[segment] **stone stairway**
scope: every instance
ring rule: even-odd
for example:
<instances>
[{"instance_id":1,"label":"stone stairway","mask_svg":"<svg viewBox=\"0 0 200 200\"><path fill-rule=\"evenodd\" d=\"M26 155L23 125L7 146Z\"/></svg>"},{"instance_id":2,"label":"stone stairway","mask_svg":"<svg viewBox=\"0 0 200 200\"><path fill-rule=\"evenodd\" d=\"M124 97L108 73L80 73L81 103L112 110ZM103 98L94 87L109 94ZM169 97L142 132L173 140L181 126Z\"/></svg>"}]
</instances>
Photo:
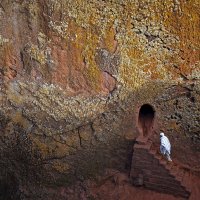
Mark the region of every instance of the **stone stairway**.
<instances>
[{"instance_id":1,"label":"stone stairway","mask_svg":"<svg viewBox=\"0 0 200 200\"><path fill-rule=\"evenodd\" d=\"M139 138L141 139L137 139L137 144L134 145L134 150L132 160L132 165L131 169L130 176L133 181L133 184L139 186L143 186L149 189L157 191L163 193L171 194L175 196L179 196L188 199L190 195L191 191L190 184L190 177L191 175L189 170L181 168L179 165L173 162L169 162L158 152L158 148L156 148L150 139L143 139Z\"/></svg>"}]
</instances>

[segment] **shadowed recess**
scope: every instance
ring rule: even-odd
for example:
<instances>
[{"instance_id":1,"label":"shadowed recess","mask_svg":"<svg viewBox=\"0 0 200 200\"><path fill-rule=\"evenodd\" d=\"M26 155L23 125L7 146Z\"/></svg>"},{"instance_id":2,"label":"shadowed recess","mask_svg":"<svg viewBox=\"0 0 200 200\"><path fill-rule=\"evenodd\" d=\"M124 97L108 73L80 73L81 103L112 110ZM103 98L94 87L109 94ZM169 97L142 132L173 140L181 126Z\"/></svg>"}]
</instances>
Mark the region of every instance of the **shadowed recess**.
<instances>
[{"instance_id":1,"label":"shadowed recess","mask_svg":"<svg viewBox=\"0 0 200 200\"><path fill-rule=\"evenodd\" d=\"M151 132L153 128L153 124L154 120L155 112L152 106L148 104L145 104L141 106L139 113L139 118L138 122L139 128L143 135L145 137L149 135L150 135Z\"/></svg>"}]
</instances>

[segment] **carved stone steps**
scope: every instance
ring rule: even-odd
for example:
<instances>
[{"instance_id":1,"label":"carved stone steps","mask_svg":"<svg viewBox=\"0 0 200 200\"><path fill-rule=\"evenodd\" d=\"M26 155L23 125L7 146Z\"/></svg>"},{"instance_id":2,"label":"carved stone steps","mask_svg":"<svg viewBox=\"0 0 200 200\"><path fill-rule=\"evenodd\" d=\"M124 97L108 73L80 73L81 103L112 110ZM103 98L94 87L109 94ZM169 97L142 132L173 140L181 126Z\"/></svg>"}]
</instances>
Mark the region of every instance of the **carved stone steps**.
<instances>
[{"instance_id":1,"label":"carved stone steps","mask_svg":"<svg viewBox=\"0 0 200 200\"><path fill-rule=\"evenodd\" d=\"M189 180L189 173L187 173L182 169L180 169L178 165L172 162L168 162L163 155L161 155L158 151L153 145L151 140L144 140L143 142L141 138L138 144L134 145L134 149L132 163L132 167L130 175L133 179L138 178L143 179L142 182L145 187L156 191L170 194L187 198L190 196L191 191L188 186L190 185Z\"/></svg>"},{"instance_id":2,"label":"carved stone steps","mask_svg":"<svg viewBox=\"0 0 200 200\"><path fill-rule=\"evenodd\" d=\"M164 167L169 170L172 169L173 165L173 163L172 162L168 162L166 166Z\"/></svg>"},{"instance_id":3,"label":"carved stone steps","mask_svg":"<svg viewBox=\"0 0 200 200\"><path fill-rule=\"evenodd\" d=\"M176 176L176 179L180 181L181 182L182 182L184 175L185 171L184 173L184 170L179 169L179 170Z\"/></svg>"},{"instance_id":4,"label":"carved stone steps","mask_svg":"<svg viewBox=\"0 0 200 200\"><path fill-rule=\"evenodd\" d=\"M164 157L162 155L158 154L157 153L154 157L159 160L160 160Z\"/></svg>"},{"instance_id":5,"label":"carved stone steps","mask_svg":"<svg viewBox=\"0 0 200 200\"><path fill-rule=\"evenodd\" d=\"M162 185L149 182L144 182L145 187L149 189L150 189L163 193L171 194L175 196L180 196L186 198L188 198L190 195L190 193L186 191L182 188L182 189L173 188L164 186Z\"/></svg>"},{"instance_id":6,"label":"carved stone steps","mask_svg":"<svg viewBox=\"0 0 200 200\"><path fill-rule=\"evenodd\" d=\"M180 187L180 182L176 180L172 177L167 177L166 175L166 177L154 175L148 175L148 177L143 179L145 180L143 181L145 181L157 184L166 186L170 188L171 187Z\"/></svg>"},{"instance_id":7,"label":"carved stone steps","mask_svg":"<svg viewBox=\"0 0 200 200\"><path fill-rule=\"evenodd\" d=\"M145 160L151 160L149 159L153 160L154 160L154 159L153 155L149 155L147 151L137 151L137 150L133 152L133 157L138 160L142 160L140 159Z\"/></svg>"},{"instance_id":8,"label":"carved stone steps","mask_svg":"<svg viewBox=\"0 0 200 200\"><path fill-rule=\"evenodd\" d=\"M134 146L134 149L145 149L149 150L151 148L151 144L150 143L148 144L143 145L139 144L135 144Z\"/></svg>"},{"instance_id":9,"label":"carved stone steps","mask_svg":"<svg viewBox=\"0 0 200 200\"><path fill-rule=\"evenodd\" d=\"M157 150L153 149L150 149L149 153L152 155L156 155L157 154Z\"/></svg>"},{"instance_id":10,"label":"carved stone steps","mask_svg":"<svg viewBox=\"0 0 200 200\"><path fill-rule=\"evenodd\" d=\"M169 173L164 170L166 169L160 169L159 167L155 168L152 169L146 166L145 166L141 168L141 166L137 165L136 164L135 169L138 169L138 172L140 170L141 171L145 174L143 175L149 174L145 172L150 171L151 171L152 175L156 175L157 173L158 176L167 177L174 177L172 176L166 175Z\"/></svg>"},{"instance_id":11,"label":"carved stone steps","mask_svg":"<svg viewBox=\"0 0 200 200\"><path fill-rule=\"evenodd\" d=\"M174 165L173 165L171 169L169 170L171 175L176 176L179 172L179 167Z\"/></svg>"},{"instance_id":12,"label":"carved stone steps","mask_svg":"<svg viewBox=\"0 0 200 200\"><path fill-rule=\"evenodd\" d=\"M189 172L186 172L184 175L183 179L182 180L183 184L187 186L187 185L190 186L191 178L191 176Z\"/></svg>"},{"instance_id":13,"label":"carved stone steps","mask_svg":"<svg viewBox=\"0 0 200 200\"><path fill-rule=\"evenodd\" d=\"M187 188L187 189L190 193L192 191L191 188L191 176L189 172L185 172L183 177L182 180L181 184L186 188Z\"/></svg>"},{"instance_id":14,"label":"carved stone steps","mask_svg":"<svg viewBox=\"0 0 200 200\"><path fill-rule=\"evenodd\" d=\"M136 142L139 144L146 144L149 139L150 138L146 138L139 136L138 138L137 136Z\"/></svg>"},{"instance_id":15,"label":"carved stone steps","mask_svg":"<svg viewBox=\"0 0 200 200\"><path fill-rule=\"evenodd\" d=\"M174 177L175 181L177 181L185 190L187 192L190 194L191 193L191 189L187 187L191 184L189 183L184 183L183 179L184 179L185 174L184 170L181 170L178 165L174 165L173 162L168 162L162 158L164 157L162 156L157 153L158 154L154 154L157 159L158 159L160 164L162 165L168 170L170 175ZM151 153L152 155L152 151L150 148ZM185 179L187 179L186 177Z\"/></svg>"},{"instance_id":16,"label":"carved stone steps","mask_svg":"<svg viewBox=\"0 0 200 200\"><path fill-rule=\"evenodd\" d=\"M174 190L180 192L185 192L185 188L182 186L181 186L179 182L175 182L175 181L173 182L162 180L159 181L158 179L149 178L148 180L144 180L144 184L146 183L154 185L158 185L163 188L170 190Z\"/></svg>"}]
</instances>

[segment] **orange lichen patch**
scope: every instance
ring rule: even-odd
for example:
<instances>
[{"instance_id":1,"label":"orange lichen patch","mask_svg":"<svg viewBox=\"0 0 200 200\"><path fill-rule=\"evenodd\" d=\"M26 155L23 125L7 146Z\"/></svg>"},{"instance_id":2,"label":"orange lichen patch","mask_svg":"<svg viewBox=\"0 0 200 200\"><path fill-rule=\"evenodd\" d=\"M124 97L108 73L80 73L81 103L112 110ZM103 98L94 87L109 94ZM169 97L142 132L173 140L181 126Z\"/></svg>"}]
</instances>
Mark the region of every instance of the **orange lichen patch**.
<instances>
[{"instance_id":1,"label":"orange lichen patch","mask_svg":"<svg viewBox=\"0 0 200 200\"><path fill-rule=\"evenodd\" d=\"M195 2L197 1L193 0L189 2L180 1L180 6L179 11L173 12L169 10L165 10L164 15L165 15L164 19L164 23L167 29L171 31L171 32L179 37L180 41L180 49L184 49L182 50L188 49L191 45L194 48L199 46L197 46L200 42L200 28L199 24L200 18L200 2Z\"/></svg>"},{"instance_id":2,"label":"orange lichen patch","mask_svg":"<svg viewBox=\"0 0 200 200\"><path fill-rule=\"evenodd\" d=\"M52 80L53 82L65 87L73 84L70 81L75 82L74 85L80 85L76 87L85 87L86 83L82 83L82 85L78 83L77 73L78 71L78 76L83 76L83 71L85 66L84 59L82 55L82 52L84 48L86 39L86 34L84 30L76 24L73 20L69 20L68 25L69 31L66 33L65 40L66 41L60 40L56 37L54 37L54 41L55 45L52 48L52 58L55 62L55 67L53 72L52 73ZM79 77L79 80L82 80L84 78Z\"/></svg>"},{"instance_id":3,"label":"orange lichen patch","mask_svg":"<svg viewBox=\"0 0 200 200\"><path fill-rule=\"evenodd\" d=\"M165 77L164 74L163 74L159 71L158 71L154 70L156 71L151 71L151 78L152 80L163 79Z\"/></svg>"},{"instance_id":4,"label":"orange lichen patch","mask_svg":"<svg viewBox=\"0 0 200 200\"><path fill-rule=\"evenodd\" d=\"M113 53L115 52L117 43L115 39L115 35L116 33L114 27L110 26L112 27L107 28L106 31L104 38L104 41L103 42L105 47L109 52Z\"/></svg>"},{"instance_id":5,"label":"orange lichen patch","mask_svg":"<svg viewBox=\"0 0 200 200\"><path fill-rule=\"evenodd\" d=\"M87 67L85 72L85 76L87 79L88 84L92 87L93 90L97 92L101 90L100 85L101 76L101 72L96 63L95 59L95 55L97 46L99 43L99 39L97 34L93 31L92 32L92 27L87 33L87 42L85 48L83 52L84 59Z\"/></svg>"},{"instance_id":6,"label":"orange lichen patch","mask_svg":"<svg viewBox=\"0 0 200 200\"><path fill-rule=\"evenodd\" d=\"M96 65L96 62L95 65L90 65L90 66L87 70L85 74L85 75L87 78L88 83L92 88L93 89L97 92L100 91L101 88L100 87L101 73L99 69Z\"/></svg>"},{"instance_id":7,"label":"orange lichen patch","mask_svg":"<svg viewBox=\"0 0 200 200\"><path fill-rule=\"evenodd\" d=\"M128 48L127 50L127 54L130 58L135 59L139 59L137 60L141 59L142 56L144 56L142 51L138 49L138 48L133 46L133 48Z\"/></svg>"},{"instance_id":8,"label":"orange lichen patch","mask_svg":"<svg viewBox=\"0 0 200 200\"><path fill-rule=\"evenodd\" d=\"M200 2L195 0L189 1L180 1L176 2L171 0L164 1L166 2L160 1L156 2L150 6L154 11L154 17L152 18L154 22L161 23L164 25L166 30L177 37L179 41L176 45L169 44L172 49L179 49L181 50L179 54L173 55L173 58L168 58L168 60L172 65L174 61L180 69L183 74L191 73L192 71L191 66L196 64L200 58L200 52L198 46L200 42L200 28L199 24L200 18ZM173 73L173 68L168 67L169 71ZM176 69L175 72L172 76L176 77ZM181 56L182 60L179 59Z\"/></svg>"},{"instance_id":9,"label":"orange lichen patch","mask_svg":"<svg viewBox=\"0 0 200 200\"><path fill-rule=\"evenodd\" d=\"M141 69L144 73L149 74L151 79L154 80L160 79L164 79L166 71L165 69L166 67L161 68L163 69L159 69L158 65L158 61L155 59L151 57L151 58L148 59L148 58L143 61L144 62L138 62L142 64L140 65L144 67Z\"/></svg>"},{"instance_id":10,"label":"orange lichen patch","mask_svg":"<svg viewBox=\"0 0 200 200\"><path fill-rule=\"evenodd\" d=\"M181 54L181 56L184 60L180 65L180 70L185 74L189 74L195 69L191 66L194 66L198 61L199 63L200 57L200 50L188 49L184 49Z\"/></svg>"},{"instance_id":11,"label":"orange lichen patch","mask_svg":"<svg viewBox=\"0 0 200 200\"><path fill-rule=\"evenodd\" d=\"M170 26L176 28L177 28L177 21L176 17L178 14L178 9L177 12L173 12L174 5L174 1L172 0L167 0L165 1L158 1L151 3L151 7L153 12L152 18L154 22L163 22L165 23L165 27L168 28ZM174 34L174 30L170 30L173 32Z\"/></svg>"},{"instance_id":12,"label":"orange lichen patch","mask_svg":"<svg viewBox=\"0 0 200 200\"><path fill-rule=\"evenodd\" d=\"M180 69L178 68L176 68L172 65L169 64L165 66L166 70L168 73L169 75L170 73L171 79L176 80L179 78L180 78Z\"/></svg>"},{"instance_id":13,"label":"orange lichen patch","mask_svg":"<svg viewBox=\"0 0 200 200\"><path fill-rule=\"evenodd\" d=\"M177 121L170 121L169 124L169 128L170 128L176 131L179 131L180 127L180 125L175 122Z\"/></svg>"},{"instance_id":14,"label":"orange lichen patch","mask_svg":"<svg viewBox=\"0 0 200 200\"><path fill-rule=\"evenodd\" d=\"M159 79L164 77L164 73L162 68L166 68L165 72L165 78L169 77L178 78L177 69L170 68L174 61L180 69L182 73L192 73L193 69L191 66L196 65L199 60L200 53L198 46L200 42L199 9L199 1L196 0L186 1L181 0L177 1L172 0L160 1L127 1L123 2L105 1L69 1L54 1L45 5L48 10L45 14L51 14L51 21L46 25L43 18L39 16L42 12L42 4L26 4L29 16L31 22L38 18L38 25L41 24L42 32L47 32L48 28L51 29L48 46L53 47L52 60L45 57L45 52L39 52L39 49L35 47L30 49L33 58L38 61L37 71L42 74L46 81L54 83L70 89L74 91L79 90L83 91L102 92L101 79L101 73L95 61L96 50L99 48L106 48L109 52L114 53L117 47L119 51L121 59L121 64L119 68L120 73L117 77L129 87L133 87L142 83L148 78ZM153 55L160 65L160 68L155 71L156 61L148 61L147 57ZM6 53L9 62L12 53ZM59 41L54 40L55 34ZM149 71L151 71L152 77L149 76ZM178 54L179 49L183 50ZM29 35L34 34L35 30ZM171 55L166 58L165 55ZM185 60L178 59L181 57ZM36 42L30 41L34 44Z\"/></svg>"},{"instance_id":15,"label":"orange lichen patch","mask_svg":"<svg viewBox=\"0 0 200 200\"><path fill-rule=\"evenodd\" d=\"M180 28L180 33L178 30L178 34L180 34L180 37L183 44L191 45L192 44L195 46L200 43L200 33L199 35L200 28L199 24L200 18L200 1L196 2L196 0L193 0L187 3L182 2L181 5L182 14L179 18ZM186 31L183 31L184 30Z\"/></svg>"},{"instance_id":16,"label":"orange lichen patch","mask_svg":"<svg viewBox=\"0 0 200 200\"><path fill-rule=\"evenodd\" d=\"M80 90L82 86L85 88L89 86L91 88L95 91L101 91L100 84L100 71L97 66L95 60L95 55L97 46L99 42L99 38L97 33L93 27L85 29L80 26L73 20L69 20L68 25L69 30L66 34L65 38L66 42L64 49L59 49L58 47L54 47L52 52L53 60L58 61L57 65L53 73L53 82L58 83L64 86L66 85L70 85L74 88L78 87ZM84 76L86 80L82 80Z\"/></svg>"}]
</instances>

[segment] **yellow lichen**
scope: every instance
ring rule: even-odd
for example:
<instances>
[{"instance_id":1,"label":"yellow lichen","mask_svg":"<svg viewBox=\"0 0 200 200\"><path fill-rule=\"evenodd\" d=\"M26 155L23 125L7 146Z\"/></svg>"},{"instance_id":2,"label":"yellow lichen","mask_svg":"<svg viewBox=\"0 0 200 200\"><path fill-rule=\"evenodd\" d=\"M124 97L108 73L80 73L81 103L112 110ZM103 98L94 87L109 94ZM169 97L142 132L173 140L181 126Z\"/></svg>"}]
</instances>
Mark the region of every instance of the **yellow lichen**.
<instances>
[{"instance_id":1,"label":"yellow lichen","mask_svg":"<svg viewBox=\"0 0 200 200\"><path fill-rule=\"evenodd\" d=\"M35 59L37 61L41 64L44 65L46 63L46 59L44 50L40 50L37 45L33 45L33 43L30 47L30 48L27 49L27 51L30 55L31 59Z\"/></svg>"}]
</instances>

